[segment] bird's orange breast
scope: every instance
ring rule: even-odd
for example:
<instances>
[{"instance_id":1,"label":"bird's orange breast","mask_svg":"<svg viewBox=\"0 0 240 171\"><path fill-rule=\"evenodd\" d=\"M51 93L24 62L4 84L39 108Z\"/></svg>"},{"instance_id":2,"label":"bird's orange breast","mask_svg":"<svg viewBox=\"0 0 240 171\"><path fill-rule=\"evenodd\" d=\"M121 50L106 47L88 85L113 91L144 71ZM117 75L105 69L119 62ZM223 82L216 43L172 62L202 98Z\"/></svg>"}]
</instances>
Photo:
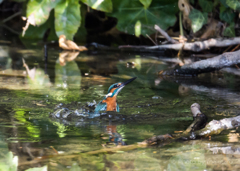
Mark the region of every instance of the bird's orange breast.
<instances>
[{"instance_id":1,"label":"bird's orange breast","mask_svg":"<svg viewBox=\"0 0 240 171\"><path fill-rule=\"evenodd\" d=\"M117 107L116 96L112 96L114 97L109 97L106 99L101 102L108 104L107 105L107 110L105 111L116 111L117 109Z\"/></svg>"}]
</instances>

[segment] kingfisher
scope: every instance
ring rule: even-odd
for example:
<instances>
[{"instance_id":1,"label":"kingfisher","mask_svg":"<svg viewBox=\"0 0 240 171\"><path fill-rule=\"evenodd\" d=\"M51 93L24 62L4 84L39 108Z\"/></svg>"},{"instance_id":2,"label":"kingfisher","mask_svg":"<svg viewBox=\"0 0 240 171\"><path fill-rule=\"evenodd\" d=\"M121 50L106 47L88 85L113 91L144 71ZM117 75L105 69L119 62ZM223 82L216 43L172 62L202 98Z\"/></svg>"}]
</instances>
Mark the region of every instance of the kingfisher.
<instances>
[{"instance_id":1,"label":"kingfisher","mask_svg":"<svg viewBox=\"0 0 240 171\"><path fill-rule=\"evenodd\" d=\"M101 111L114 111L119 112L119 107L117 103L117 96L120 91L128 84L137 78L138 77L135 77L130 79L125 82L120 82L113 84L109 87L107 95L98 103L95 109L95 113L99 113ZM119 145L117 144L125 145L125 143L120 133L117 132L117 128L116 125L112 125L110 123L107 127L106 125L106 130L109 135L109 142L113 142L114 144Z\"/></svg>"},{"instance_id":2,"label":"kingfisher","mask_svg":"<svg viewBox=\"0 0 240 171\"><path fill-rule=\"evenodd\" d=\"M117 103L117 96L120 91L128 84L137 78L138 77L135 77L130 79L125 82L120 82L113 84L109 87L107 95L106 94L102 101L99 102L95 109L95 112L104 111L114 111L119 112L119 107Z\"/></svg>"}]
</instances>

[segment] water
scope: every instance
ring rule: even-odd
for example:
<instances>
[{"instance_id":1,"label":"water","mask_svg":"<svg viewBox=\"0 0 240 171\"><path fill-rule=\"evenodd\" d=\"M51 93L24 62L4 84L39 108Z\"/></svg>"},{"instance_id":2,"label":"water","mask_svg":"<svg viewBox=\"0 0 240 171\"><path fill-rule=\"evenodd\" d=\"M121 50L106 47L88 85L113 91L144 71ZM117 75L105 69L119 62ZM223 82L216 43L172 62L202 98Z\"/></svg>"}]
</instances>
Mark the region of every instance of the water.
<instances>
[{"instance_id":1,"label":"water","mask_svg":"<svg viewBox=\"0 0 240 171\"><path fill-rule=\"evenodd\" d=\"M169 170L238 170L239 142L239 129L226 131L218 135L201 140L167 143L158 146L128 149L121 149L107 153L100 150L106 149L113 149L117 146L109 141L114 137L109 137L108 130L112 130L118 135L111 135L119 138L130 147L152 136L169 133L174 135L174 131L183 131L191 124L192 120L190 109L191 104L196 102L201 105L201 110L209 117L209 121L239 115L239 77L225 72L201 75L197 78L162 78L157 75L158 71L172 67L173 63L164 61L162 56L158 56L122 53L118 52L113 53L105 52L86 52L78 54L64 54L50 48L48 52L48 60L45 59L43 51L38 49L26 50L1 46L0 51L1 55L0 62L0 112L1 116L0 129L0 169L5 170L18 167L18 170L25 170L29 168L48 166L48 170ZM111 84L124 81L133 77L139 77L127 86L118 94L119 113L110 112L99 117L91 119L62 119L49 117L55 107L61 103L70 109L75 109L85 107L87 102L99 101L103 98ZM23 65L22 57L24 58L32 78L27 77L27 72ZM67 60L63 60L63 55L67 56Z\"/></svg>"}]
</instances>

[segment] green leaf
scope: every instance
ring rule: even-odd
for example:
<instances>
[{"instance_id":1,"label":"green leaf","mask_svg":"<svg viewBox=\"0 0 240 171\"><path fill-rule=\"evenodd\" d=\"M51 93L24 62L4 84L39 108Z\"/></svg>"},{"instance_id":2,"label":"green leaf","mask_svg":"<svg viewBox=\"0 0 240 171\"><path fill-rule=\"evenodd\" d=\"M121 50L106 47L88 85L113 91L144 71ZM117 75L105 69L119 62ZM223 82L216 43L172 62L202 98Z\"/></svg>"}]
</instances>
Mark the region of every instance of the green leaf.
<instances>
[{"instance_id":1,"label":"green leaf","mask_svg":"<svg viewBox=\"0 0 240 171\"><path fill-rule=\"evenodd\" d=\"M220 15L219 15L221 20L222 20L230 24L230 23L234 21L235 15L235 14L231 9L227 8L226 8L222 5L220 7Z\"/></svg>"},{"instance_id":2,"label":"green leaf","mask_svg":"<svg viewBox=\"0 0 240 171\"><path fill-rule=\"evenodd\" d=\"M149 7L152 1L153 0L139 0L144 6L146 9Z\"/></svg>"},{"instance_id":3,"label":"green leaf","mask_svg":"<svg viewBox=\"0 0 240 171\"><path fill-rule=\"evenodd\" d=\"M228 7L227 3L226 5L226 0L220 0L221 4L225 7Z\"/></svg>"},{"instance_id":4,"label":"green leaf","mask_svg":"<svg viewBox=\"0 0 240 171\"><path fill-rule=\"evenodd\" d=\"M0 170L3 171L17 171L18 165L18 156L16 156L14 157L12 152L8 151L10 152L4 153L1 152L0 165Z\"/></svg>"},{"instance_id":5,"label":"green leaf","mask_svg":"<svg viewBox=\"0 0 240 171\"><path fill-rule=\"evenodd\" d=\"M163 30L165 30L169 27L174 25L176 21L176 16L174 15L178 12L178 8L177 1L173 0L163 0L160 2L156 0L153 0L150 6L146 9L139 1L140 0L131 0L133 1L125 0L115 0L113 4L113 13L109 14L110 16L115 17L118 19L117 28L121 31L125 32L129 34L135 34L135 30L134 27L136 22L139 21L141 22L141 31L142 35L151 34L155 32L154 28L153 30L155 24L159 25Z\"/></svg>"},{"instance_id":6,"label":"green leaf","mask_svg":"<svg viewBox=\"0 0 240 171\"><path fill-rule=\"evenodd\" d=\"M191 10L191 11L189 15L189 19L191 20L191 26L194 33L198 31L202 28L203 25L207 23L207 13L203 13L198 10L195 9Z\"/></svg>"},{"instance_id":7,"label":"green leaf","mask_svg":"<svg viewBox=\"0 0 240 171\"><path fill-rule=\"evenodd\" d=\"M85 26L85 17L82 17L81 20L81 25L78 29L77 33L75 35L75 39L73 39L77 42L85 43L86 41L87 32ZM87 11L87 7L86 5L82 5L81 8L81 16L86 16Z\"/></svg>"},{"instance_id":8,"label":"green leaf","mask_svg":"<svg viewBox=\"0 0 240 171\"><path fill-rule=\"evenodd\" d=\"M50 15L47 21L41 25L39 26L34 26L30 25L28 29L27 29L25 34L24 37L20 37L23 39L42 39L44 35L49 28L51 29L48 38L49 41L56 40L58 40L58 38L55 32L54 25L54 15L53 10L50 14Z\"/></svg>"},{"instance_id":9,"label":"green leaf","mask_svg":"<svg viewBox=\"0 0 240 171\"><path fill-rule=\"evenodd\" d=\"M138 20L135 25L135 36L138 37L141 35L141 22Z\"/></svg>"},{"instance_id":10,"label":"green leaf","mask_svg":"<svg viewBox=\"0 0 240 171\"><path fill-rule=\"evenodd\" d=\"M27 17L28 17L33 14L36 25L40 25L47 21L48 18L51 10L61 1L59 0L30 0L27 5Z\"/></svg>"},{"instance_id":11,"label":"green leaf","mask_svg":"<svg viewBox=\"0 0 240 171\"><path fill-rule=\"evenodd\" d=\"M235 24L233 21L228 27L226 27L223 33L224 36L231 37L235 37L235 26L234 28Z\"/></svg>"},{"instance_id":12,"label":"green leaf","mask_svg":"<svg viewBox=\"0 0 240 171\"><path fill-rule=\"evenodd\" d=\"M240 1L238 0L226 0L226 4L231 8L235 10L236 10L240 11Z\"/></svg>"},{"instance_id":13,"label":"green leaf","mask_svg":"<svg viewBox=\"0 0 240 171\"><path fill-rule=\"evenodd\" d=\"M112 12L112 1L110 0L81 0L81 1L92 8L96 10L98 10L106 12Z\"/></svg>"},{"instance_id":14,"label":"green leaf","mask_svg":"<svg viewBox=\"0 0 240 171\"><path fill-rule=\"evenodd\" d=\"M65 35L67 38L68 39L72 40L74 35L77 31L81 23L80 8L80 3L79 5L78 1L72 0L66 0L68 1L62 0L55 8L55 27L56 33L58 36L63 35Z\"/></svg>"},{"instance_id":15,"label":"green leaf","mask_svg":"<svg viewBox=\"0 0 240 171\"><path fill-rule=\"evenodd\" d=\"M199 4L201 7L203 12L208 12L206 13L211 12L212 12L213 6L213 2L206 0L199 0Z\"/></svg>"}]
</instances>

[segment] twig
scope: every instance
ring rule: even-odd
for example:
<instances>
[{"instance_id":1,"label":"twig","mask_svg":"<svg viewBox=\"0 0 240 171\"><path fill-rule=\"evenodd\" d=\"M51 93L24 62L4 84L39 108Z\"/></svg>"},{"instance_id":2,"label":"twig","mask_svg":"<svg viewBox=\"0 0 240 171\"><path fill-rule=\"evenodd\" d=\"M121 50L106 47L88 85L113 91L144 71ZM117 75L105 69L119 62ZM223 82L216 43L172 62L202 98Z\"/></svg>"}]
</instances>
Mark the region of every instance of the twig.
<instances>
[{"instance_id":1,"label":"twig","mask_svg":"<svg viewBox=\"0 0 240 171\"><path fill-rule=\"evenodd\" d=\"M158 38L158 32L155 32L155 41L157 44L158 46L157 36Z\"/></svg>"},{"instance_id":2,"label":"twig","mask_svg":"<svg viewBox=\"0 0 240 171\"><path fill-rule=\"evenodd\" d=\"M157 45L153 40L147 33L146 35L153 43L153 44Z\"/></svg>"},{"instance_id":3,"label":"twig","mask_svg":"<svg viewBox=\"0 0 240 171\"><path fill-rule=\"evenodd\" d=\"M16 13L3 20L2 23L4 23L19 15L22 14L22 11L20 11Z\"/></svg>"},{"instance_id":4,"label":"twig","mask_svg":"<svg viewBox=\"0 0 240 171\"><path fill-rule=\"evenodd\" d=\"M177 37L171 37L172 39L177 40L181 40L183 38ZM157 36L160 38L164 38L166 37L159 35L161 36ZM186 40L187 40L187 39L186 38Z\"/></svg>"},{"instance_id":5,"label":"twig","mask_svg":"<svg viewBox=\"0 0 240 171\"><path fill-rule=\"evenodd\" d=\"M233 47L231 46L229 46L224 50L223 54L224 53L229 52L227 51Z\"/></svg>"},{"instance_id":6,"label":"twig","mask_svg":"<svg viewBox=\"0 0 240 171\"><path fill-rule=\"evenodd\" d=\"M239 43L236 47L231 50L231 52L235 51L238 47L239 49L240 44Z\"/></svg>"},{"instance_id":7,"label":"twig","mask_svg":"<svg viewBox=\"0 0 240 171\"><path fill-rule=\"evenodd\" d=\"M58 154L59 154L57 150L52 146L49 147L52 148L55 153Z\"/></svg>"},{"instance_id":8,"label":"twig","mask_svg":"<svg viewBox=\"0 0 240 171\"><path fill-rule=\"evenodd\" d=\"M20 163L19 166L25 165L29 165L32 164L46 161L50 159L58 159L62 158L66 159L78 157L82 155L94 155L106 153L113 153L119 151L128 151L133 150L139 148L144 148L148 146L149 145L145 142L141 142L141 143L130 145L122 146L118 146L110 148L104 148L99 150L91 151L84 153L74 154L70 155L62 154L53 155L43 156L40 158L34 158L33 160L25 162Z\"/></svg>"},{"instance_id":9,"label":"twig","mask_svg":"<svg viewBox=\"0 0 240 171\"><path fill-rule=\"evenodd\" d=\"M155 30L156 30L162 34L167 40L173 44L175 44L180 43L170 37L168 34L157 25L154 26Z\"/></svg>"},{"instance_id":10,"label":"twig","mask_svg":"<svg viewBox=\"0 0 240 171\"><path fill-rule=\"evenodd\" d=\"M182 12L180 10L179 15L179 20L180 34L182 36L184 36L183 33L182 20Z\"/></svg>"}]
</instances>

